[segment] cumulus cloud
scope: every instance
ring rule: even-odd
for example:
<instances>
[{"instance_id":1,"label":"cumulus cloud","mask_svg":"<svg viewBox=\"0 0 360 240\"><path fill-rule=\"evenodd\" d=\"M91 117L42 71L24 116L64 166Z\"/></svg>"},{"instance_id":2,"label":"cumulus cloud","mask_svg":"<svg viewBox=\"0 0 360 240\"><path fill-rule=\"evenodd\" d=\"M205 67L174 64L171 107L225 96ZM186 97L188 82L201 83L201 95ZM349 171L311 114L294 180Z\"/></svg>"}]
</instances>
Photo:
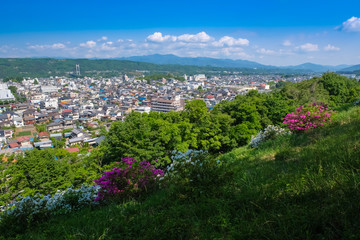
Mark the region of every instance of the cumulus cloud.
<instances>
[{"instance_id":1,"label":"cumulus cloud","mask_svg":"<svg viewBox=\"0 0 360 240\"><path fill-rule=\"evenodd\" d=\"M147 38L148 41L161 43L164 42L186 42L191 43L204 42L208 42L212 40L213 40L213 38L204 32L200 32L196 34L185 34L177 36L171 35L164 35L160 32L156 32L151 35L150 34Z\"/></svg>"},{"instance_id":2,"label":"cumulus cloud","mask_svg":"<svg viewBox=\"0 0 360 240\"><path fill-rule=\"evenodd\" d=\"M248 46L249 44L249 40L247 39L240 38L236 39L232 37L228 36L225 36L219 39L219 40L214 42L213 45L216 46Z\"/></svg>"},{"instance_id":3,"label":"cumulus cloud","mask_svg":"<svg viewBox=\"0 0 360 240\"><path fill-rule=\"evenodd\" d=\"M292 45L291 41L287 40L285 40L282 44L282 45L287 47Z\"/></svg>"},{"instance_id":4,"label":"cumulus cloud","mask_svg":"<svg viewBox=\"0 0 360 240\"><path fill-rule=\"evenodd\" d=\"M80 43L81 48L82 47L93 48L96 46L96 42L91 40L89 41L88 41L84 43Z\"/></svg>"},{"instance_id":5,"label":"cumulus cloud","mask_svg":"<svg viewBox=\"0 0 360 240\"><path fill-rule=\"evenodd\" d=\"M342 26L340 28L341 30L349 32L360 32L360 18L354 17L354 16L352 17L346 21L342 23Z\"/></svg>"},{"instance_id":6,"label":"cumulus cloud","mask_svg":"<svg viewBox=\"0 0 360 240\"><path fill-rule=\"evenodd\" d=\"M329 44L323 48L325 49L323 50L328 51L338 51L341 49L337 47L330 44Z\"/></svg>"},{"instance_id":7,"label":"cumulus cloud","mask_svg":"<svg viewBox=\"0 0 360 240\"><path fill-rule=\"evenodd\" d=\"M179 41L190 42L208 42L214 39L204 32L200 32L196 34L184 34L177 37L177 38Z\"/></svg>"},{"instance_id":8,"label":"cumulus cloud","mask_svg":"<svg viewBox=\"0 0 360 240\"><path fill-rule=\"evenodd\" d=\"M318 51L319 49L318 45L317 44L307 43L302 45L301 45L297 47L296 48L296 49L306 52L311 52Z\"/></svg>"},{"instance_id":9,"label":"cumulus cloud","mask_svg":"<svg viewBox=\"0 0 360 240\"><path fill-rule=\"evenodd\" d=\"M154 42L160 42L158 43L169 41L176 41L176 37L175 36L167 35L163 36L161 32L156 32L153 34L148 36L147 39L148 40Z\"/></svg>"}]
</instances>

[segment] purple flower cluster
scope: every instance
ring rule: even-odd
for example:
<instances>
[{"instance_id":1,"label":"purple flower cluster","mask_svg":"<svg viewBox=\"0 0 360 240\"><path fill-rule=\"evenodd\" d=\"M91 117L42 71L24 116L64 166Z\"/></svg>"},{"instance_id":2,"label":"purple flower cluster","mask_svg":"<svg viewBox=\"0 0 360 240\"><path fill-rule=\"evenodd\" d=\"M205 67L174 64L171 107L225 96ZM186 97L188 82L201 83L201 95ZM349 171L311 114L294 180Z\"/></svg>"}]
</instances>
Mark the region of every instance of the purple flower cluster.
<instances>
[{"instance_id":1,"label":"purple flower cluster","mask_svg":"<svg viewBox=\"0 0 360 240\"><path fill-rule=\"evenodd\" d=\"M95 201L106 200L110 199L113 200L122 199L120 198L139 195L142 191L147 191L156 185L155 184L158 177L164 175L164 171L157 169L152 165L148 162L138 162L135 158L129 157L125 157L127 158L122 158L123 168L116 167L111 170L104 173L103 176L93 181L101 187L95 200Z\"/></svg>"},{"instance_id":2,"label":"purple flower cluster","mask_svg":"<svg viewBox=\"0 0 360 240\"><path fill-rule=\"evenodd\" d=\"M327 105L320 103L312 103L306 107L300 106L297 109L296 113L293 112L286 115L284 119L284 123L292 130L299 132L303 132L311 128L315 128L320 127L327 123L327 122L331 122L331 116L337 111L328 110Z\"/></svg>"}]
</instances>

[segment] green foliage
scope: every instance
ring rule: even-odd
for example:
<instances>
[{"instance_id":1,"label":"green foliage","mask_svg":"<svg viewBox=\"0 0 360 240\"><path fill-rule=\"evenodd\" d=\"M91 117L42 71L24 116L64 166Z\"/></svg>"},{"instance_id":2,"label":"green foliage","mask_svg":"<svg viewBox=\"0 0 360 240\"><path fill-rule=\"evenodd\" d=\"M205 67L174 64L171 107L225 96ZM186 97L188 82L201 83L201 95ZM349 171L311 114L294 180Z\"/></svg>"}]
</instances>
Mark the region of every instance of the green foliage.
<instances>
[{"instance_id":1,"label":"green foliage","mask_svg":"<svg viewBox=\"0 0 360 240\"><path fill-rule=\"evenodd\" d=\"M208 150L213 153L227 151L237 145L232 138L231 124L233 121L230 116L221 113L213 115L207 109L204 102L200 100L193 100L187 104L184 112L175 112L165 113L150 112L150 114L142 114L134 112L127 117L124 122L117 122L113 123L106 137L107 155L105 162L119 161L119 158L123 156L135 156L141 160L154 160L158 159L161 164L165 165L169 163L171 152L174 150L185 152L189 149L199 149Z\"/></svg>"},{"instance_id":2,"label":"green foliage","mask_svg":"<svg viewBox=\"0 0 360 240\"><path fill-rule=\"evenodd\" d=\"M41 132L46 132L46 128L47 124L35 124L36 129L38 133Z\"/></svg>"},{"instance_id":3,"label":"green foliage","mask_svg":"<svg viewBox=\"0 0 360 240\"><path fill-rule=\"evenodd\" d=\"M62 132L62 134L67 133L72 131L74 129L63 129Z\"/></svg>"},{"instance_id":4,"label":"green foliage","mask_svg":"<svg viewBox=\"0 0 360 240\"><path fill-rule=\"evenodd\" d=\"M86 166L78 156L69 154L65 149L51 149L39 150L35 149L30 151L27 151L24 157L20 155L16 157L17 161L6 165L2 173L4 177L0 182L0 187L2 194L0 194L0 206L11 200L20 193L24 196L31 196L36 193L45 194L52 194L59 190L65 189L71 185L77 187L84 183L91 184L93 180L98 174L98 167L95 167L94 164L87 164ZM90 163L88 159L86 163Z\"/></svg>"},{"instance_id":5,"label":"green foliage","mask_svg":"<svg viewBox=\"0 0 360 240\"><path fill-rule=\"evenodd\" d=\"M20 102L24 102L26 101L26 97L21 95L18 95L17 91L17 87L15 86L10 86L8 87L10 91L11 91L14 96L16 100L16 101Z\"/></svg>"},{"instance_id":6,"label":"green foliage","mask_svg":"<svg viewBox=\"0 0 360 240\"><path fill-rule=\"evenodd\" d=\"M59 149L60 149L64 148L66 143L66 139L64 138L63 138L60 140L55 139L55 138L52 137L50 138L53 144L54 148Z\"/></svg>"},{"instance_id":7,"label":"green foliage","mask_svg":"<svg viewBox=\"0 0 360 240\"><path fill-rule=\"evenodd\" d=\"M3 80L3 82L7 82L12 81L20 83L23 81L23 77L18 76L16 77L5 77Z\"/></svg>"}]
</instances>

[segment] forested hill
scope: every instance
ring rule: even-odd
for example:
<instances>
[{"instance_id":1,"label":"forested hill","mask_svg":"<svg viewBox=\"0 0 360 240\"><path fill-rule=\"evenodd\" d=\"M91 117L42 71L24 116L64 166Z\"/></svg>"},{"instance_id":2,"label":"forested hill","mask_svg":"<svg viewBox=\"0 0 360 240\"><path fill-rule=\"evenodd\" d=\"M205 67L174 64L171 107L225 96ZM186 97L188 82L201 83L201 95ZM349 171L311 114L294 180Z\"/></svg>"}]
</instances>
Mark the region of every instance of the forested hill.
<instances>
[{"instance_id":1,"label":"forested hill","mask_svg":"<svg viewBox=\"0 0 360 240\"><path fill-rule=\"evenodd\" d=\"M301 70L277 69L265 69L243 68L226 68L207 66L195 66L173 65L168 64L164 65L160 65L143 62L137 62L125 60L93 59L64 59L42 58L0 58L0 78L11 77L38 77L61 76L68 76L74 73L76 64L80 65L81 74L84 76L94 76L98 75L106 77L117 76L120 74L129 73L133 73L145 71L149 71L152 73L172 73L176 75L219 72L226 71L240 71L245 74L249 73L282 73L286 74L297 73L303 73L307 71Z\"/></svg>"}]
</instances>

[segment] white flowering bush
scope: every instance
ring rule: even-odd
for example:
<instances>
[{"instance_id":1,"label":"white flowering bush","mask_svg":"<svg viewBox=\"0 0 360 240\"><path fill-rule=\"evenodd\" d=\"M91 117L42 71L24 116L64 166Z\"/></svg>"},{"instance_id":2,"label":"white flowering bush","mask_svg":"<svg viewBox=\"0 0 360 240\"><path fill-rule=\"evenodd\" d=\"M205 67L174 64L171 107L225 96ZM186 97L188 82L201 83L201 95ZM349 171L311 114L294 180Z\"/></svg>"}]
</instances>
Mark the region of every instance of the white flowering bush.
<instances>
[{"instance_id":1,"label":"white flowering bush","mask_svg":"<svg viewBox=\"0 0 360 240\"><path fill-rule=\"evenodd\" d=\"M69 188L63 191L59 191L52 196L48 195L43 196L39 194L32 197L29 196L25 197L20 196L17 200L5 206L0 206L0 232L13 227L22 228L26 228L26 224L40 220L52 215L56 215L70 212L88 206L100 204L93 200L97 197L97 193L100 187L98 186L93 186L83 185L78 189Z\"/></svg>"},{"instance_id":2,"label":"white flowering bush","mask_svg":"<svg viewBox=\"0 0 360 240\"><path fill-rule=\"evenodd\" d=\"M190 150L185 153L182 153L178 151L173 151L172 161L165 171L165 174L159 180L163 183L175 185L182 195L195 196L198 194L206 194L215 191L206 191L210 188L219 187L222 181L224 169L221 167L223 163L219 160L214 159L207 151Z\"/></svg>"},{"instance_id":3,"label":"white flowering bush","mask_svg":"<svg viewBox=\"0 0 360 240\"><path fill-rule=\"evenodd\" d=\"M255 148L259 146L259 144L268 140L274 139L279 136L287 135L291 134L291 132L282 128L277 126L270 125L265 128L265 129L261 131L254 137L252 137L252 139L249 144L251 147Z\"/></svg>"}]
</instances>

